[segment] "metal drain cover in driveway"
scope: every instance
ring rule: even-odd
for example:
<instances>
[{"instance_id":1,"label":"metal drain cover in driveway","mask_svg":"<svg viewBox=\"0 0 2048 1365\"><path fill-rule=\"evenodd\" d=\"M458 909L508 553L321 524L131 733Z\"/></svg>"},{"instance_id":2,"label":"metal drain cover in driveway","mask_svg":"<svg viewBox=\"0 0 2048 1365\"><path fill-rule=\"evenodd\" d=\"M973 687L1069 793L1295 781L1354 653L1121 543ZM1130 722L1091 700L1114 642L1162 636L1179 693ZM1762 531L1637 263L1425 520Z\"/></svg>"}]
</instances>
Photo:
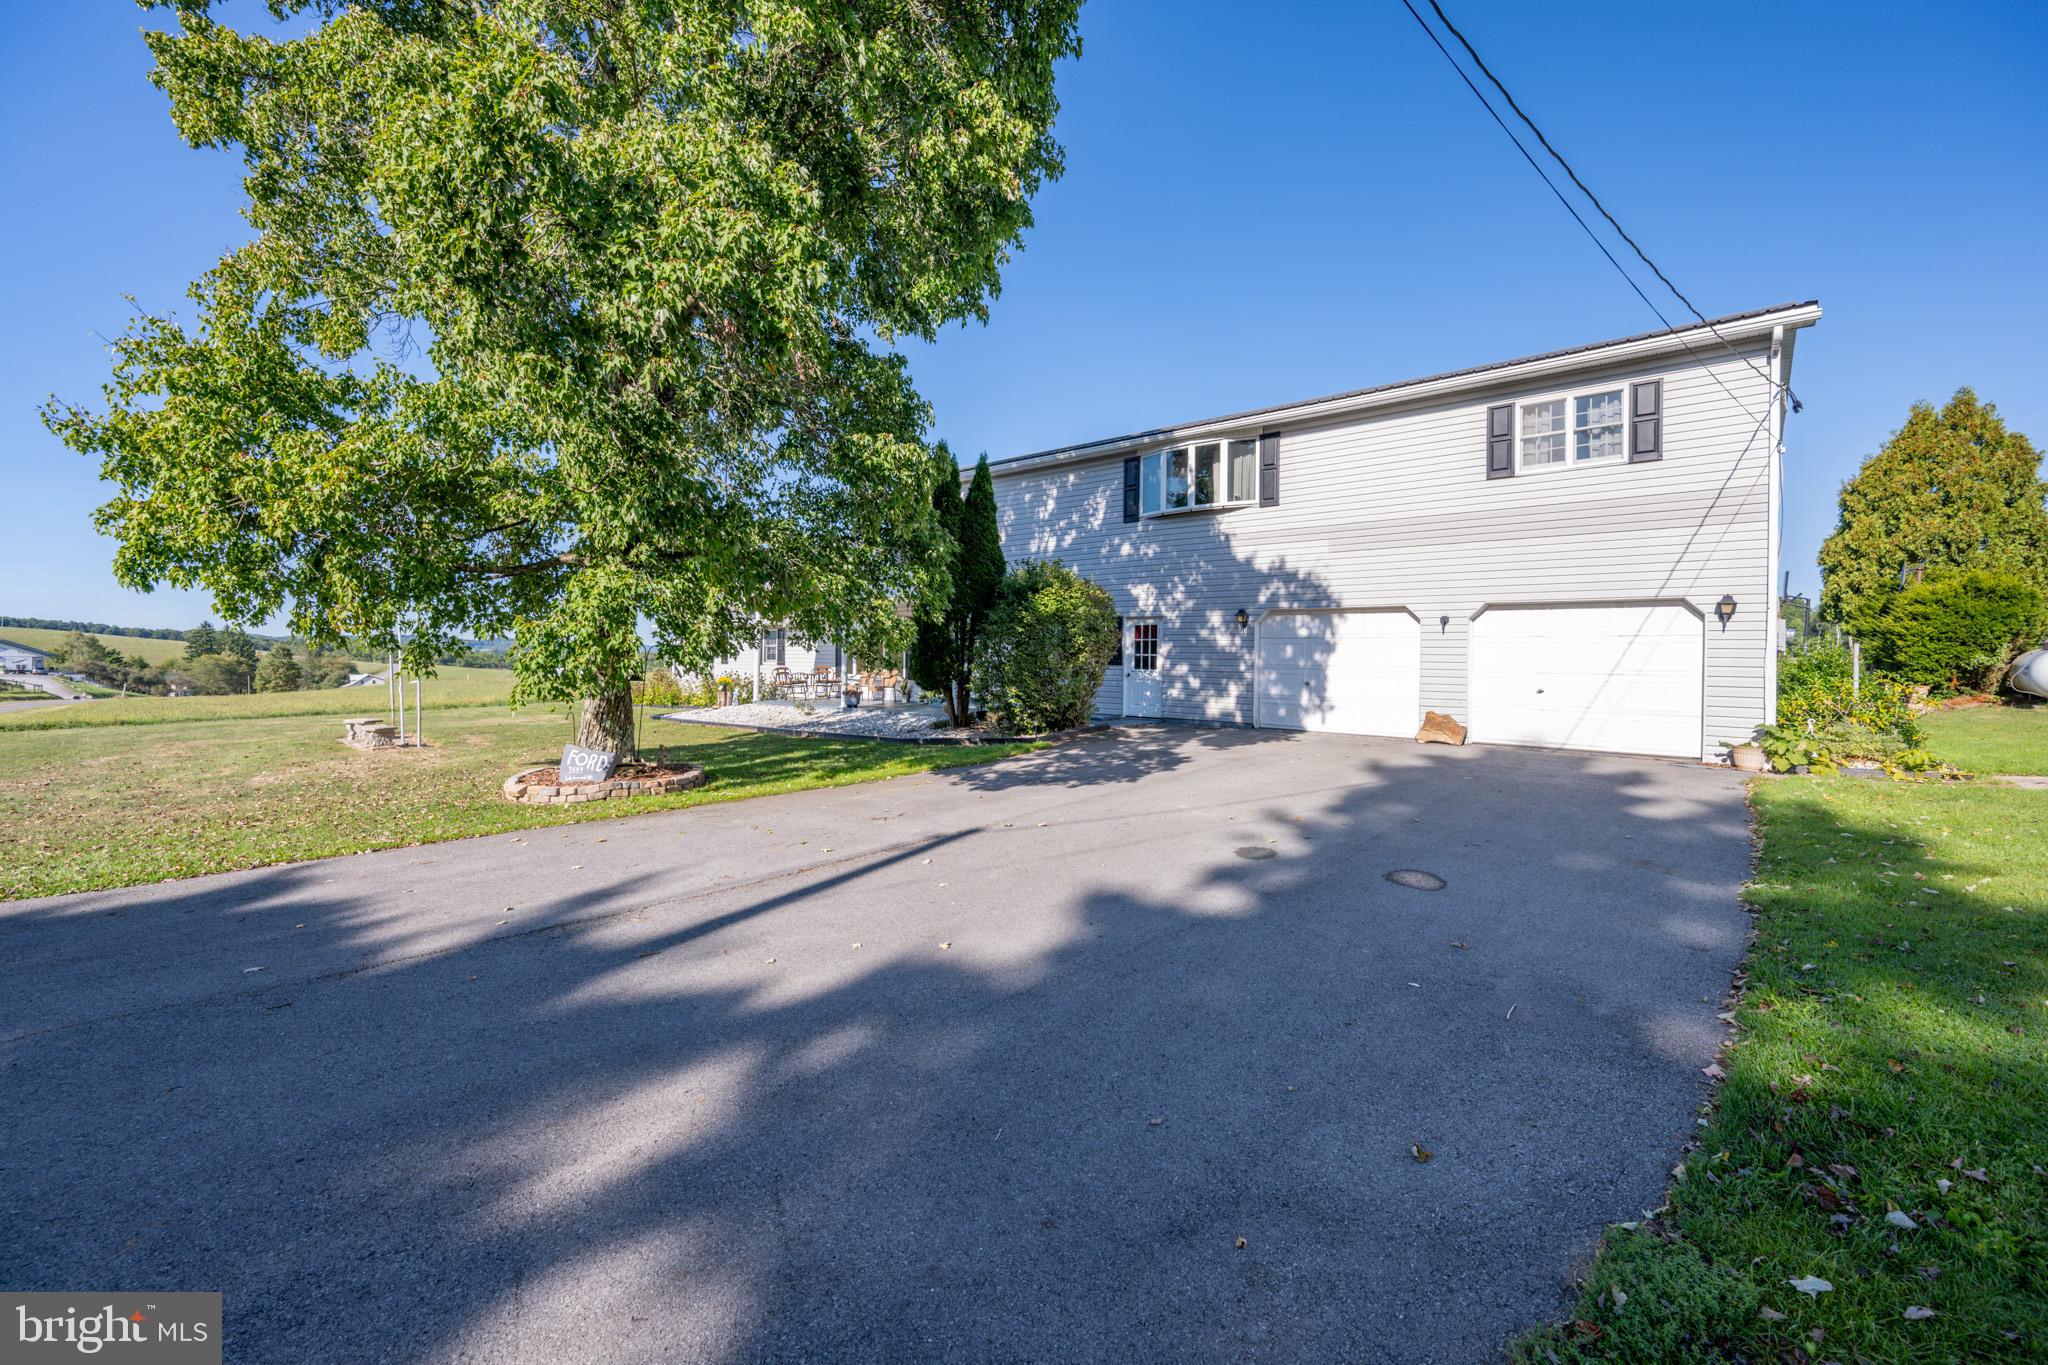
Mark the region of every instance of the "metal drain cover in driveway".
<instances>
[{"instance_id":1,"label":"metal drain cover in driveway","mask_svg":"<svg viewBox=\"0 0 2048 1365\"><path fill-rule=\"evenodd\" d=\"M1423 891L1437 891L1445 888L1446 883L1444 879L1428 871L1416 869L1399 869L1386 872L1385 879L1397 885Z\"/></svg>"},{"instance_id":2,"label":"metal drain cover in driveway","mask_svg":"<svg viewBox=\"0 0 2048 1365\"><path fill-rule=\"evenodd\" d=\"M1276 857L1276 850L1270 847L1262 846L1246 846L1235 849L1236 856L1250 860L1261 860Z\"/></svg>"}]
</instances>

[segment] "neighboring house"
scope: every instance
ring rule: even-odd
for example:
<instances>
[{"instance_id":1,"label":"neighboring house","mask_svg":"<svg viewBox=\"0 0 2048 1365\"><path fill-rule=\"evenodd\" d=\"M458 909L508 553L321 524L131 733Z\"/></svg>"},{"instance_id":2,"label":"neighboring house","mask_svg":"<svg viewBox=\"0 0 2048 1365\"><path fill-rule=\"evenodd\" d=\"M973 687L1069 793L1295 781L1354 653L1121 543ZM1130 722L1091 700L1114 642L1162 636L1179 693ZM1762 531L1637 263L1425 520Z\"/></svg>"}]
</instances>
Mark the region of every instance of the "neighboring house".
<instances>
[{"instance_id":1,"label":"neighboring house","mask_svg":"<svg viewBox=\"0 0 2048 1365\"><path fill-rule=\"evenodd\" d=\"M872 668L906 673L907 661L871 666L835 643L810 643L786 628L763 629L754 644L717 661L710 671L713 676L736 676L755 680L757 688L774 680L778 668L786 668L793 677L809 676L820 663L842 676L863 674ZM907 696L916 693L906 682L902 690Z\"/></svg>"},{"instance_id":2,"label":"neighboring house","mask_svg":"<svg viewBox=\"0 0 2048 1365\"><path fill-rule=\"evenodd\" d=\"M20 674L39 674L47 672L48 652L0 639L0 672Z\"/></svg>"},{"instance_id":3,"label":"neighboring house","mask_svg":"<svg viewBox=\"0 0 2048 1365\"><path fill-rule=\"evenodd\" d=\"M1822 315L1814 302L1737 314L1704 326L1643 335L1006 459L993 465L1006 557L1058 558L1111 591L1123 620L1123 645L1095 699L1099 714L1410 737L1428 708L1464 721L1473 741L1709 758L1775 715L1781 439L1796 334Z\"/></svg>"}]
</instances>

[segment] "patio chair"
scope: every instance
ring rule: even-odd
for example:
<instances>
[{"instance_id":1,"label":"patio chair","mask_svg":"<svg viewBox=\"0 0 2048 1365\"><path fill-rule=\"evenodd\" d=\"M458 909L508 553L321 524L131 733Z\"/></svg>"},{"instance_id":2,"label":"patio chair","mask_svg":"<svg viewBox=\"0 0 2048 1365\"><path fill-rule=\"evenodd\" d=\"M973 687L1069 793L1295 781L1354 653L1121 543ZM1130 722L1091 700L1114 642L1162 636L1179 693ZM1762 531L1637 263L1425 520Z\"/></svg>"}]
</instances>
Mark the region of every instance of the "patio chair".
<instances>
[{"instance_id":1,"label":"patio chair","mask_svg":"<svg viewBox=\"0 0 2048 1365\"><path fill-rule=\"evenodd\" d=\"M798 683L795 677L787 667L778 665L774 668L771 679L771 685L784 695L792 695L797 691Z\"/></svg>"},{"instance_id":2,"label":"patio chair","mask_svg":"<svg viewBox=\"0 0 2048 1365\"><path fill-rule=\"evenodd\" d=\"M819 663L813 666L808 681L818 696L831 696L838 690L838 675L834 666L826 663Z\"/></svg>"}]
</instances>

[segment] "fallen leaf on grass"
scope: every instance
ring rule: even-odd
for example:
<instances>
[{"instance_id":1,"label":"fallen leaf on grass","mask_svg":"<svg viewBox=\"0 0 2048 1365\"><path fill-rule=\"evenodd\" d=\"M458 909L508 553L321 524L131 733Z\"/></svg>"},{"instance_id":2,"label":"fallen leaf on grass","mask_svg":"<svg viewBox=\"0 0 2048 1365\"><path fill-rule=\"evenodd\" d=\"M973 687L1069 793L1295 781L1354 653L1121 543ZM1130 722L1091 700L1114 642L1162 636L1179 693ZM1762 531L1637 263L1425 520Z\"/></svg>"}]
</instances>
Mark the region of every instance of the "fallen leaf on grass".
<instances>
[{"instance_id":1,"label":"fallen leaf on grass","mask_svg":"<svg viewBox=\"0 0 2048 1365\"><path fill-rule=\"evenodd\" d=\"M1786 1319L1787 1315L1768 1306L1759 1307L1758 1314L1759 1318L1766 1321L1782 1321Z\"/></svg>"},{"instance_id":2,"label":"fallen leaf on grass","mask_svg":"<svg viewBox=\"0 0 2048 1365\"><path fill-rule=\"evenodd\" d=\"M1618 1285L1611 1288L1611 1295L1614 1308L1618 1310L1625 1306L1628 1296Z\"/></svg>"},{"instance_id":3,"label":"fallen leaf on grass","mask_svg":"<svg viewBox=\"0 0 2048 1365\"><path fill-rule=\"evenodd\" d=\"M1832 1292L1835 1287L1827 1280L1813 1275L1786 1280L1788 1284L1799 1292L1815 1297L1823 1293Z\"/></svg>"},{"instance_id":4,"label":"fallen leaf on grass","mask_svg":"<svg viewBox=\"0 0 2048 1365\"><path fill-rule=\"evenodd\" d=\"M1906 1308L1903 1313L1903 1317L1909 1321L1917 1321L1933 1318L1936 1314L1936 1310L1926 1306L1913 1305Z\"/></svg>"},{"instance_id":5,"label":"fallen leaf on grass","mask_svg":"<svg viewBox=\"0 0 2048 1365\"><path fill-rule=\"evenodd\" d=\"M1411 1152L1415 1161L1419 1163L1428 1163L1433 1157L1433 1152L1422 1148L1417 1144L1411 1143Z\"/></svg>"},{"instance_id":6,"label":"fallen leaf on grass","mask_svg":"<svg viewBox=\"0 0 2048 1365\"><path fill-rule=\"evenodd\" d=\"M1905 1068L1904 1064L1900 1061L1896 1059L1888 1059L1887 1065L1892 1072L1897 1073L1902 1073Z\"/></svg>"},{"instance_id":7,"label":"fallen leaf on grass","mask_svg":"<svg viewBox=\"0 0 2048 1365\"><path fill-rule=\"evenodd\" d=\"M1711 1079L1718 1081L1724 1079L1726 1074L1722 1067L1717 1063L1712 1063L1702 1069L1702 1073Z\"/></svg>"},{"instance_id":8,"label":"fallen leaf on grass","mask_svg":"<svg viewBox=\"0 0 2048 1365\"><path fill-rule=\"evenodd\" d=\"M1893 1226L1907 1230L1918 1230L1919 1226L1910 1215L1896 1209L1889 1211L1886 1215L1885 1221Z\"/></svg>"},{"instance_id":9,"label":"fallen leaf on grass","mask_svg":"<svg viewBox=\"0 0 2048 1365\"><path fill-rule=\"evenodd\" d=\"M1948 1194L1953 1188L1953 1183L1945 1178L1939 1178L1936 1183L1938 1192L1944 1195Z\"/></svg>"}]
</instances>

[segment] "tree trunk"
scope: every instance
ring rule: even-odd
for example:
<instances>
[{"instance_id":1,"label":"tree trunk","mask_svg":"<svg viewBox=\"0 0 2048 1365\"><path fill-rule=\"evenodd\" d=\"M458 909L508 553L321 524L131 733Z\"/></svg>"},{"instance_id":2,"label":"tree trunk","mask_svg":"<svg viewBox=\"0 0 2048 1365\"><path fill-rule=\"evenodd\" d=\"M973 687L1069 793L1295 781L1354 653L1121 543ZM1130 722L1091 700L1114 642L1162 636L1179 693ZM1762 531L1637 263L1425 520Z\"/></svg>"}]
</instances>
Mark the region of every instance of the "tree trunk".
<instances>
[{"instance_id":1,"label":"tree trunk","mask_svg":"<svg viewBox=\"0 0 2048 1365\"><path fill-rule=\"evenodd\" d=\"M580 702L574 741L579 746L603 752L625 755L633 750L634 708L629 685Z\"/></svg>"}]
</instances>

